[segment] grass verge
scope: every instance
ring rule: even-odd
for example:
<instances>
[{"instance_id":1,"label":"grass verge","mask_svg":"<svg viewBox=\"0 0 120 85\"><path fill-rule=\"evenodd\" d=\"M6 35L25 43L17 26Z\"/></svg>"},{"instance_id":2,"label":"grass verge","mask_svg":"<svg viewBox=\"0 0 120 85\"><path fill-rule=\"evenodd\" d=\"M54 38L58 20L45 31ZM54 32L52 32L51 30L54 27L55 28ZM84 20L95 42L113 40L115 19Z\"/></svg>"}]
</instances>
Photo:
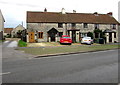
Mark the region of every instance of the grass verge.
<instances>
[{"instance_id":1,"label":"grass verge","mask_svg":"<svg viewBox=\"0 0 120 85\"><path fill-rule=\"evenodd\" d=\"M99 45L91 46L87 45L83 46L82 45L78 45L76 46L70 46L58 47L54 47L40 48L19 48L16 50L21 50L25 52L26 53L34 55L38 55L53 54L61 53L76 52L82 52L91 51L106 50L111 49L120 48L120 46L116 45Z\"/></svg>"},{"instance_id":2,"label":"grass verge","mask_svg":"<svg viewBox=\"0 0 120 85\"><path fill-rule=\"evenodd\" d=\"M0 40L0 43L4 42L6 40Z\"/></svg>"}]
</instances>

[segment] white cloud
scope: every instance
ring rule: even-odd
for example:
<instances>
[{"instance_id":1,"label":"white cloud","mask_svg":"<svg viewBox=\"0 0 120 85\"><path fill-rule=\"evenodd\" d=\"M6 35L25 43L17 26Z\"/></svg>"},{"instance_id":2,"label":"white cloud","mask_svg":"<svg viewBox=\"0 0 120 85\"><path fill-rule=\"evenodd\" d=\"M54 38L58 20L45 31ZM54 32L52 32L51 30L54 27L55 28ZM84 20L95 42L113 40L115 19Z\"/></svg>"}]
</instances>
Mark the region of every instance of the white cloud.
<instances>
[{"instance_id":1,"label":"white cloud","mask_svg":"<svg viewBox=\"0 0 120 85\"><path fill-rule=\"evenodd\" d=\"M48 11L54 12L58 12L61 11L61 8L65 8L67 12L72 12L72 10L75 10L80 13L94 13L92 12L104 13L113 12L113 16L117 19L118 19L118 1L120 0L1 0L0 3L0 8L1 8L6 21L5 25L5 26L9 27L9 25L14 27L15 25L19 24L23 21L24 21L24 25L25 25L26 19L26 11L43 11L45 7L49 10ZM7 23L13 23L11 24L6 24Z\"/></svg>"}]
</instances>

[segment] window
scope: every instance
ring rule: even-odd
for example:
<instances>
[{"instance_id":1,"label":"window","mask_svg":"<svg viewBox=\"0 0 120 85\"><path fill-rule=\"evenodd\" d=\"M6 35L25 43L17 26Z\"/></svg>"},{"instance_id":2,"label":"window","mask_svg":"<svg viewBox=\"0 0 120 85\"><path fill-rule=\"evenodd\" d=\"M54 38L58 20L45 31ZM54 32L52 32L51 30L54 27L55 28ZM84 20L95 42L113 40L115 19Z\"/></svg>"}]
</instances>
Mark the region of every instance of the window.
<instances>
[{"instance_id":1,"label":"window","mask_svg":"<svg viewBox=\"0 0 120 85\"><path fill-rule=\"evenodd\" d=\"M99 24L95 24L95 29L99 29Z\"/></svg>"},{"instance_id":2,"label":"window","mask_svg":"<svg viewBox=\"0 0 120 85\"><path fill-rule=\"evenodd\" d=\"M63 28L63 23L58 23L58 28Z\"/></svg>"},{"instance_id":3,"label":"window","mask_svg":"<svg viewBox=\"0 0 120 85\"><path fill-rule=\"evenodd\" d=\"M88 28L88 24L86 23L84 23L84 28Z\"/></svg>"},{"instance_id":4,"label":"window","mask_svg":"<svg viewBox=\"0 0 120 85\"><path fill-rule=\"evenodd\" d=\"M116 24L113 24L112 27L112 29L116 29Z\"/></svg>"},{"instance_id":5,"label":"window","mask_svg":"<svg viewBox=\"0 0 120 85\"><path fill-rule=\"evenodd\" d=\"M42 39L43 39L43 32L39 32L38 35L39 38Z\"/></svg>"},{"instance_id":6,"label":"window","mask_svg":"<svg viewBox=\"0 0 120 85\"><path fill-rule=\"evenodd\" d=\"M82 37L87 37L87 33L81 33L81 37L84 38Z\"/></svg>"},{"instance_id":7,"label":"window","mask_svg":"<svg viewBox=\"0 0 120 85\"><path fill-rule=\"evenodd\" d=\"M74 23L72 23L72 28L75 28L76 26L76 24Z\"/></svg>"}]
</instances>

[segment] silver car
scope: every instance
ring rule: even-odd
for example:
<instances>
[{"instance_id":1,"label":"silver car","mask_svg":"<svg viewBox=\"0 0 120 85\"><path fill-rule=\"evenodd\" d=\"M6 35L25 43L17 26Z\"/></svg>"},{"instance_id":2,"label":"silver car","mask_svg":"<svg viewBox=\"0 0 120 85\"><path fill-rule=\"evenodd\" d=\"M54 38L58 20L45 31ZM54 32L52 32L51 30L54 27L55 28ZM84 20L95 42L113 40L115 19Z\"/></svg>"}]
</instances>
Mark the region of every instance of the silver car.
<instances>
[{"instance_id":1,"label":"silver car","mask_svg":"<svg viewBox=\"0 0 120 85\"><path fill-rule=\"evenodd\" d=\"M90 38L92 37L83 37L81 41L81 44L91 44L89 45L93 44L93 39Z\"/></svg>"}]
</instances>

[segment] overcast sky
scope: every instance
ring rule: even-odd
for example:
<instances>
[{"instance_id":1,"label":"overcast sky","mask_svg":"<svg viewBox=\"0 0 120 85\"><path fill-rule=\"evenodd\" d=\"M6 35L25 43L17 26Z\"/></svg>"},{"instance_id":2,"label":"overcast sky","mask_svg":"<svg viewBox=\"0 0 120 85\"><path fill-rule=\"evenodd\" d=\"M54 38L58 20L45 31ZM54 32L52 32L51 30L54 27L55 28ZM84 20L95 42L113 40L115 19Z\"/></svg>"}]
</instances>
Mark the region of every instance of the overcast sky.
<instances>
[{"instance_id":1,"label":"overcast sky","mask_svg":"<svg viewBox=\"0 0 120 85\"><path fill-rule=\"evenodd\" d=\"M43 11L45 7L46 9L47 7L47 11L50 12L60 12L62 8L65 8L66 12L73 12L71 11L76 10L77 13L92 13L96 12L100 13L105 14L109 12L113 12L113 16L118 20L118 4L119 0L0 0L0 8L2 11L3 15L5 19L5 28L9 27L13 27L13 28L22 23L23 21L23 25L26 27L26 11Z\"/></svg>"}]
</instances>

